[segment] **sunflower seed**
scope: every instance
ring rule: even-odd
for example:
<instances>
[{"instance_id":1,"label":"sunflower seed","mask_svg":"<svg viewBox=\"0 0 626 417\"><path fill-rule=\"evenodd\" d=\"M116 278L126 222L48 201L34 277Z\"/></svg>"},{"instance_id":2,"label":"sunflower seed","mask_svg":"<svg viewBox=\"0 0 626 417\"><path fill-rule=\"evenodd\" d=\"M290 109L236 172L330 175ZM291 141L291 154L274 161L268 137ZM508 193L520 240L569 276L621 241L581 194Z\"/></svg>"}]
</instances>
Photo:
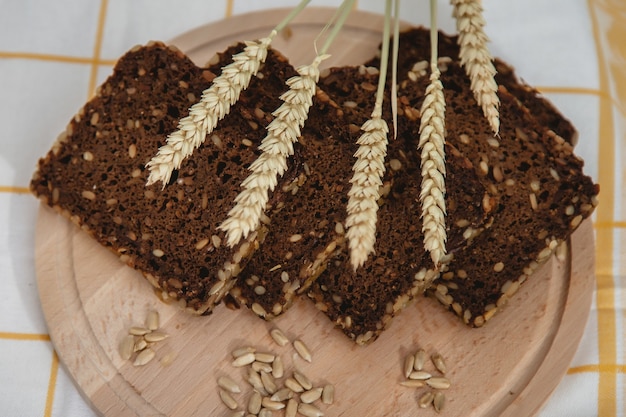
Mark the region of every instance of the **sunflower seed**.
<instances>
[{"instance_id":1,"label":"sunflower seed","mask_svg":"<svg viewBox=\"0 0 626 417\"><path fill-rule=\"evenodd\" d=\"M257 372L250 368L249 370L249 374L247 380L250 385L262 395L266 396L268 394L265 388L261 379L261 376Z\"/></svg>"},{"instance_id":2,"label":"sunflower seed","mask_svg":"<svg viewBox=\"0 0 626 417\"><path fill-rule=\"evenodd\" d=\"M154 331L152 332L147 334L142 338L144 338L146 342L152 343L161 341L169 337L169 335L163 332L159 331Z\"/></svg>"},{"instance_id":3,"label":"sunflower seed","mask_svg":"<svg viewBox=\"0 0 626 417\"><path fill-rule=\"evenodd\" d=\"M232 353L233 358L236 359L239 357L249 353L255 353L256 351L257 350L253 347L247 346L246 347L242 347L234 350Z\"/></svg>"},{"instance_id":4,"label":"sunflower seed","mask_svg":"<svg viewBox=\"0 0 626 417\"><path fill-rule=\"evenodd\" d=\"M447 378L443 377L434 377L427 380L426 379L426 384L431 387L435 389L448 389L451 385L449 380Z\"/></svg>"},{"instance_id":5,"label":"sunflower seed","mask_svg":"<svg viewBox=\"0 0 626 417\"><path fill-rule=\"evenodd\" d=\"M219 386L225 390L231 393L240 393L241 391L240 387L238 385L234 380L227 376L221 376L223 377L219 377L217 381Z\"/></svg>"},{"instance_id":6,"label":"sunflower seed","mask_svg":"<svg viewBox=\"0 0 626 417\"><path fill-rule=\"evenodd\" d=\"M410 388L421 388L425 386L425 382L422 380L406 380L408 381L404 381L400 382L400 385Z\"/></svg>"},{"instance_id":7,"label":"sunflower seed","mask_svg":"<svg viewBox=\"0 0 626 417\"><path fill-rule=\"evenodd\" d=\"M136 326L134 326L129 329L129 334L137 336L142 336L146 334L151 332L151 330L147 328Z\"/></svg>"},{"instance_id":8,"label":"sunflower seed","mask_svg":"<svg viewBox=\"0 0 626 417\"><path fill-rule=\"evenodd\" d=\"M141 366L145 365L151 361L155 356L155 351L149 348L147 348L143 350L137 355L133 364L135 366Z\"/></svg>"},{"instance_id":9,"label":"sunflower seed","mask_svg":"<svg viewBox=\"0 0 626 417\"><path fill-rule=\"evenodd\" d=\"M259 352L255 353L255 360L259 362L267 363L271 363L275 360L275 355L270 353L264 353Z\"/></svg>"},{"instance_id":10,"label":"sunflower seed","mask_svg":"<svg viewBox=\"0 0 626 417\"><path fill-rule=\"evenodd\" d=\"M272 417L273 415L272 411L268 409L264 408L262 408L259 413L258 416L259 417Z\"/></svg>"},{"instance_id":11,"label":"sunflower seed","mask_svg":"<svg viewBox=\"0 0 626 417\"><path fill-rule=\"evenodd\" d=\"M232 363L232 366L236 367L240 367L252 364L255 360L255 354L251 352L249 352L237 357Z\"/></svg>"},{"instance_id":12,"label":"sunflower seed","mask_svg":"<svg viewBox=\"0 0 626 417\"><path fill-rule=\"evenodd\" d=\"M420 397L418 401L418 406L421 408L426 408L432 403L434 398L434 394L432 392L428 391L421 396Z\"/></svg>"},{"instance_id":13,"label":"sunflower seed","mask_svg":"<svg viewBox=\"0 0 626 417\"><path fill-rule=\"evenodd\" d=\"M270 398L273 401L277 401L281 402L293 398L294 393L288 388L282 388L272 395Z\"/></svg>"},{"instance_id":14,"label":"sunflower seed","mask_svg":"<svg viewBox=\"0 0 626 417\"><path fill-rule=\"evenodd\" d=\"M405 358L404 365L404 374L405 378L409 378L409 376L413 370L414 368L415 356L413 355L409 355Z\"/></svg>"},{"instance_id":15,"label":"sunflower seed","mask_svg":"<svg viewBox=\"0 0 626 417\"><path fill-rule=\"evenodd\" d=\"M144 350L148 345L147 341L143 338L138 338L135 342L133 349L134 352L138 352Z\"/></svg>"},{"instance_id":16,"label":"sunflower seed","mask_svg":"<svg viewBox=\"0 0 626 417\"><path fill-rule=\"evenodd\" d=\"M230 414L230 417L244 417L245 415L245 411L235 411Z\"/></svg>"},{"instance_id":17,"label":"sunflower seed","mask_svg":"<svg viewBox=\"0 0 626 417\"><path fill-rule=\"evenodd\" d=\"M299 339L294 341L293 345L296 351L301 358L308 362L312 362L312 357L311 353L306 345Z\"/></svg>"},{"instance_id":18,"label":"sunflower seed","mask_svg":"<svg viewBox=\"0 0 626 417\"><path fill-rule=\"evenodd\" d=\"M312 403L320 398L321 398L322 392L323 392L323 388L319 387L321 388L314 388L304 392L300 395L300 400L302 403L306 403L308 404Z\"/></svg>"},{"instance_id":19,"label":"sunflower seed","mask_svg":"<svg viewBox=\"0 0 626 417\"><path fill-rule=\"evenodd\" d=\"M434 354L430 356L433 363L437 370L441 372L443 374L445 374L447 369L446 365L441 354L437 353Z\"/></svg>"},{"instance_id":20,"label":"sunflower seed","mask_svg":"<svg viewBox=\"0 0 626 417\"><path fill-rule=\"evenodd\" d=\"M283 362L280 356L277 356L272 364L272 376L275 378L282 378L284 374L284 367Z\"/></svg>"},{"instance_id":21,"label":"sunflower seed","mask_svg":"<svg viewBox=\"0 0 626 417\"><path fill-rule=\"evenodd\" d=\"M257 372L265 372L269 373L272 372L272 367L271 365L267 363L259 362L256 361L251 364L252 368L253 369Z\"/></svg>"},{"instance_id":22,"label":"sunflower seed","mask_svg":"<svg viewBox=\"0 0 626 417\"><path fill-rule=\"evenodd\" d=\"M121 341L119 347L119 351L121 358L125 360L129 360L132 356L133 350L135 344L134 335L126 335Z\"/></svg>"},{"instance_id":23,"label":"sunflower seed","mask_svg":"<svg viewBox=\"0 0 626 417\"><path fill-rule=\"evenodd\" d=\"M158 329L160 324L159 314L156 310L152 310L148 312L146 319L146 328L153 331Z\"/></svg>"},{"instance_id":24,"label":"sunflower seed","mask_svg":"<svg viewBox=\"0 0 626 417\"><path fill-rule=\"evenodd\" d=\"M264 397L262 400L262 406L269 410L274 410L272 411L279 410L285 408L285 404L281 402L271 400L269 397Z\"/></svg>"},{"instance_id":25,"label":"sunflower seed","mask_svg":"<svg viewBox=\"0 0 626 417\"><path fill-rule=\"evenodd\" d=\"M296 416L298 409L298 403L297 401L293 399L289 399L286 406L285 413L285 417L296 417Z\"/></svg>"},{"instance_id":26,"label":"sunflower seed","mask_svg":"<svg viewBox=\"0 0 626 417\"><path fill-rule=\"evenodd\" d=\"M247 411L252 414L257 415L259 412L261 408L262 404L262 398L261 394L257 391L254 391L250 397L250 398L247 405Z\"/></svg>"},{"instance_id":27,"label":"sunflower seed","mask_svg":"<svg viewBox=\"0 0 626 417\"><path fill-rule=\"evenodd\" d=\"M414 371L409 375L409 379L414 380L427 380L431 378L432 376L431 374L425 371Z\"/></svg>"},{"instance_id":28,"label":"sunflower seed","mask_svg":"<svg viewBox=\"0 0 626 417\"><path fill-rule=\"evenodd\" d=\"M219 391L219 395L222 401L226 406L232 410L234 410L237 408L237 404L236 400L226 391L221 389Z\"/></svg>"},{"instance_id":29,"label":"sunflower seed","mask_svg":"<svg viewBox=\"0 0 626 417\"><path fill-rule=\"evenodd\" d=\"M274 379L271 375L271 374L265 372L261 372L260 375L262 383L266 390L269 394L273 394L277 391L277 387Z\"/></svg>"},{"instance_id":30,"label":"sunflower seed","mask_svg":"<svg viewBox=\"0 0 626 417\"><path fill-rule=\"evenodd\" d=\"M310 390L313 386L313 385L311 381L307 376L302 373L298 371L294 371L293 375L296 380L304 390Z\"/></svg>"},{"instance_id":31,"label":"sunflower seed","mask_svg":"<svg viewBox=\"0 0 626 417\"><path fill-rule=\"evenodd\" d=\"M426 353L423 349L419 349L415 354L414 369L416 371L421 371L423 368L426 358Z\"/></svg>"},{"instance_id":32,"label":"sunflower seed","mask_svg":"<svg viewBox=\"0 0 626 417\"><path fill-rule=\"evenodd\" d=\"M304 391L304 389L297 380L291 377L289 378L288 378L284 381L284 385L291 390L296 393L300 393Z\"/></svg>"},{"instance_id":33,"label":"sunflower seed","mask_svg":"<svg viewBox=\"0 0 626 417\"><path fill-rule=\"evenodd\" d=\"M324 416L324 413L316 407L311 404L301 403L298 406L298 412L304 416L307 417L320 417Z\"/></svg>"},{"instance_id":34,"label":"sunflower seed","mask_svg":"<svg viewBox=\"0 0 626 417\"><path fill-rule=\"evenodd\" d=\"M436 412L438 413L442 411L444 407L445 403L445 396L443 392L438 391L434 394L433 405Z\"/></svg>"},{"instance_id":35,"label":"sunflower seed","mask_svg":"<svg viewBox=\"0 0 626 417\"><path fill-rule=\"evenodd\" d=\"M285 334L279 329L275 328L270 331L270 334L272 338L276 343L277 344L282 347L286 346L289 342L289 340Z\"/></svg>"},{"instance_id":36,"label":"sunflower seed","mask_svg":"<svg viewBox=\"0 0 626 417\"><path fill-rule=\"evenodd\" d=\"M328 384L323 387L322 396L322 402L325 404L329 405L333 403L334 401L335 388L333 384Z\"/></svg>"}]
</instances>

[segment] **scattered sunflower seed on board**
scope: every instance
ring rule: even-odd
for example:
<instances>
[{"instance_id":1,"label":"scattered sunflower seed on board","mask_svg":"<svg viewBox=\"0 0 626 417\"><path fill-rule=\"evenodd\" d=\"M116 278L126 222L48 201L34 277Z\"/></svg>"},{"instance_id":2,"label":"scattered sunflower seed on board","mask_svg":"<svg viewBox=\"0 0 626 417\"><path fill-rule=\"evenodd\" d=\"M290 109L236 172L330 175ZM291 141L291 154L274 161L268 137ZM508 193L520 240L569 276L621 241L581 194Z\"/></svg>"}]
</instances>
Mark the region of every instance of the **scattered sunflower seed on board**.
<instances>
[{"instance_id":1,"label":"scattered sunflower seed on board","mask_svg":"<svg viewBox=\"0 0 626 417\"><path fill-rule=\"evenodd\" d=\"M426 365L427 354L425 350L420 348L414 353L408 354L404 360L402 370L405 379L399 383L405 387L414 389L427 388L427 390L420 393L417 399L417 405L421 408L427 408L431 406L438 414L443 410L446 398L442 390L447 390L451 385L450 380L444 376L447 371L447 366L442 355L437 352L430 355L430 359L434 367L433 371L425 369Z\"/></svg>"},{"instance_id":2,"label":"scattered sunflower seed on board","mask_svg":"<svg viewBox=\"0 0 626 417\"><path fill-rule=\"evenodd\" d=\"M308 362L312 362L312 355L310 351L306 345L305 346L304 342L298 339L293 342L293 345L296 351L301 358Z\"/></svg>"},{"instance_id":3,"label":"scattered sunflower seed on board","mask_svg":"<svg viewBox=\"0 0 626 417\"><path fill-rule=\"evenodd\" d=\"M420 349L415 353L414 358L414 370L417 371L421 371L423 368L426 358L426 352L422 349Z\"/></svg>"},{"instance_id":4,"label":"scattered sunflower seed on board","mask_svg":"<svg viewBox=\"0 0 626 417\"><path fill-rule=\"evenodd\" d=\"M432 404L434 398L434 394L430 391L427 391L419 397L418 404L419 408L426 408Z\"/></svg>"},{"instance_id":5,"label":"scattered sunflower seed on board","mask_svg":"<svg viewBox=\"0 0 626 417\"><path fill-rule=\"evenodd\" d=\"M439 391L434 394L433 402L433 406L436 412L440 413L443 409L445 404L445 395L443 392Z\"/></svg>"},{"instance_id":6,"label":"scattered sunflower seed on board","mask_svg":"<svg viewBox=\"0 0 626 417\"><path fill-rule=\"evenodd\" d=\"M155 358L156 353L151 347L157 343L166 339L169 335L159 330L160 322L159 315L156 310L149 310L145 319L145 326L131 326L128 330L127 334L121 339L118 349L121 358L126 361L133 359L133 366L143 366L147 364Z\"/></svg>"},{"instance_id":7,"label":"scattered sunflower seed on board","mask_svg":"<svg viewBox=\"0 0 626 417\"><path fill-rule=\"evenodd\" d=\"M259 350L252 346L242 346L231 351L232 358L231 365L235 368L244 368L247 374L244 378L248 385L244 384L242 389L231 376L224 375L219 377L217 381L219 395L223 404L232 411L232 416L257 417L270 417L277 413L286 417L295 417L299 415L306 417L324 417L324 412L319 408L318 404L330 405L334 403L335 389L333 384L316 385L300 368L288 370L280 355L276 352ZM298 357L311 363L313 355L302 339L295 339L292 343L279 328L275 328L270 331L270 337L279 348L289 346L295 351L292 356L294 367ZM240 407L237 398L242 396L246 396Z\"/></svg>"},{"instance_id":8,"label":"scattered sunflower seed on board","mask_svg":"<svg viewBox=\"0 0 626 417\"><path fill-rule=\"evenodd\" d=\"M437 353L436 353L431 356L431 359L437 370L443 374L445 374L447 369L445 363L441 354Z\"/></svg>"}]
</instances>

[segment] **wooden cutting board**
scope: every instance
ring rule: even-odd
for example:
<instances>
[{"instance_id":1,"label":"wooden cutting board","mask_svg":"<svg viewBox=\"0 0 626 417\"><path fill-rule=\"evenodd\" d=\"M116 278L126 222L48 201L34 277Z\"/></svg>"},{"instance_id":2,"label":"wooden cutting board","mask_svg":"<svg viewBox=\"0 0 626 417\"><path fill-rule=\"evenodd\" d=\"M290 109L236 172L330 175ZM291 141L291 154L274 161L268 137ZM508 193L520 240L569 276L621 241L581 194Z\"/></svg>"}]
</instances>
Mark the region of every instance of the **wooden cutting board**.
<instances>
[{"instance_id":1,"label":"wooden cutting board","mask_svg":"<svg viewBox=\"0 0 626 417\"><path fill-rule=\"evenodd\" d=\"M179 417L231 415L220 400L216 381L219 376L230 375L244 386L242 370L231 367L231 350L249 345L281 354L287 369L299 368L318 384L330 382L336 386L336 400L332 406L320 406L328 416L376 416L435 415L434 410L417 408L418 390L402 387L402 362L406 354L420 347L429 352L440 352L446 359L451 388L446 391L447 400L443 416L534 416L567 370L582 335L591 304L594 281L594 242L591 221L584 222L568 244L566 260L552 259L525 283L506 308L481 329L469 329L432 299L423 298L410 305L372 345L360 348L345 337L308 300L300 300L283 316L268 324L245 309L233 311L221 306L209 317L194 317L158 300L148 282L137 272L122 264L118 258L62 217L42 205L37 222L36 263L39 291L51 338L61 360L85 397L104 416L166 416ZM200 65L232 42L265 36L286 11L268 11L241 16L202 27L172 41ZM329 65L358 63L373 55L380 40L381 17L354 11L338 40ZM149 309L159 310L162 329L171 336L155 346L156 358L146 366L136 367L119 357L118 343L132 325L141 325ZM289 35L278 37L275 44L295 65L309 62L313 58L312 41L333 12L326 9L311 9L290 26ZM267 333L276 326L293 339L302 338L314 354L311 365L295 357L292 346L277 347ZM246 389L235 397L242 408L250 393Z\"/></svg>"}]
</instances>

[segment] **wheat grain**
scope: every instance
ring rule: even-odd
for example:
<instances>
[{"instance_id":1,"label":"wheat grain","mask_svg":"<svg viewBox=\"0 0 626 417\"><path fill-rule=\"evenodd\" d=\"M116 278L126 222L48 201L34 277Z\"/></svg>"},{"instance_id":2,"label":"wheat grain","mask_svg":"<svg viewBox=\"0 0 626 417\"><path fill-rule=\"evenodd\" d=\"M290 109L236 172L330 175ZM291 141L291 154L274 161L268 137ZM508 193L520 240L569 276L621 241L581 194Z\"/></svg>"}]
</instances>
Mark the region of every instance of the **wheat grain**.
<instances>
[{"instance_id":1,"label":"wheat grain","mask_svg":"<svg viewBox=\"0 0 626 417\"><path fill-rule=\"evenodd\" d=\"M201 100L190 108L189 115L180 120L176 131L169 135L165 145L161 146L154 157L145 165L149 170L148 185L161 181L164 187L169 181L174 170L179 168L183 160L192 154L194 150L204 142L207 135L211 133L219 121L228 114L232 105L238 101L241 92L247 88L253 75L257 74L260 66L266 59L269 46L277 31L272 31L268 37L263 38L256 42L246 42L246 46L243 51L233 56L233 61L222 69L221 74L214 79L212 85L203 91Z\"/></svg>"},{"instance_id":2,"label":"wheat grain","mask_svg":"<svg viewBox=\"0 0 626 417\"><path fill-rule=\"evenodd\" d=\"M287 168L287 157L293 155L293 145L298 139L301 129L306 121L319 76L319 64L329 55L318 55L310 65L301 66L297 70L299 75L293 77L286 81L290 89L280 97L283 103L279 108L272 113L275 118L267 127L267 134L259 147L262 153L249 167L251 173L241 184L243 189L235 199L235 206L229 211L227 219L218 227L227 233L227 244L232 247L257 228L269 198L269 192L273 191L278 181L278 176L282 176Z\"/></svg>"},{"instance_id":3,"label":"wheat grain","mask_svg":"<svg viewBox=\"0 0 626 417\"><path fill-rule=\"evenodd\" d=\"M489 122L491 128L496 136L499 131L499 99L497 95L497 85L494 77L496 73L492 57L487 47L488 39L484 31L485 21L482 14L482 8L480 0L451 0L458 33L459 33L458 42L460 48L459 57L464 68L471 81L471 87L475 98Z\"/></svg>"}]
</instances>

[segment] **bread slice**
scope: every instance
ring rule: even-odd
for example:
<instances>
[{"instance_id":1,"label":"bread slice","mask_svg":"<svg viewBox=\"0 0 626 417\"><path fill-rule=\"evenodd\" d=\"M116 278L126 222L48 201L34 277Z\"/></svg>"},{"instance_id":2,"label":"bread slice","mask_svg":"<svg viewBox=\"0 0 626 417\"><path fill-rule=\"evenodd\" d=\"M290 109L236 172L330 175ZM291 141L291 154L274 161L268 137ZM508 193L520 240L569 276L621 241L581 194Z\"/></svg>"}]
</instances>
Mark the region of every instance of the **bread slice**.
<instances>
[{"instance_id":1,"label":"bread slice","mask_svg":"<svg viewBox=\"0 0 626 417\"><path fill-rule=\"evenodd\" d=\"M470 325L482 326L512 295L519 286L592 211L597 203L598 188L582 171L582 161L574 155L570 144L532 116L528 109L503 86L499 92L501 103L501 123L500 138L495 138L474 99L463 69L453 61L445 61L441 67L446 103L446 150L450 171L446 180L449 237L472 233L461 229L466 223L460 220L469 205L454 192L458 182L465 185L466 177L454 175L455 159L467 159L475 174L488 192L483 204L493 215L493 220L483 233L475 235L469 245L449 246L450 257L431 293ZM402 199L394 202L393 195L381 207L379 214L379 232L375 256L355 275L351 270L345 252L336 257L311 288L309 295L344 332L358 343L365 343L374 339L389 323L390 318L424 287L407 291L399 283L411 280L413 276L390 274L391 268L404 268L411 257L398 253L405 247L419 253L422 249L418 204L407 210ZM420 109L428 79L425 73L406 80L400 80L399 95L401 113L399 121L399 137L417 137L418 120L411 120L414 109ZM415 172L404 190L419 183L419 173ZM337 80L340 85L350 84L351 75ZM428 260L423 260L414 267L428 269ZM408 236L401 233L411 226ZM394 203L402 207L394 212Z\"/></svg>"},{"instance_id":2,"label":"bread slice","mask_svg":"<svg viewBox=\"0 0 626 417\"><path fill-rule=\"evenodd\" d=\"M96 96L87 103L70 122L48 154L40 161L31 183L32 192L44 202L70 219L119 256L126 263L142 272L164 300L175 300L196 314L209 313L235 282L237 275L262 239L263 228L232 250L222 244L224 237L216 228L227 216L242 180L248 175L247 167L258 155L257 146L265 135L265 127L271 119L270 113L280 105L279 95L286 89L285 80L296 72L281 54L271 51L259 75L210 137L173 175L170 183L163 190L161 183L146 187L147 173L145 166L188 110L196 102L220 70L243 45L237 45L218 55L218 62L206 68L198 67L179 51L158 42L144 47L136 47L120 58L112 74L98 89Z\"/></svg>"}]
</instances>

